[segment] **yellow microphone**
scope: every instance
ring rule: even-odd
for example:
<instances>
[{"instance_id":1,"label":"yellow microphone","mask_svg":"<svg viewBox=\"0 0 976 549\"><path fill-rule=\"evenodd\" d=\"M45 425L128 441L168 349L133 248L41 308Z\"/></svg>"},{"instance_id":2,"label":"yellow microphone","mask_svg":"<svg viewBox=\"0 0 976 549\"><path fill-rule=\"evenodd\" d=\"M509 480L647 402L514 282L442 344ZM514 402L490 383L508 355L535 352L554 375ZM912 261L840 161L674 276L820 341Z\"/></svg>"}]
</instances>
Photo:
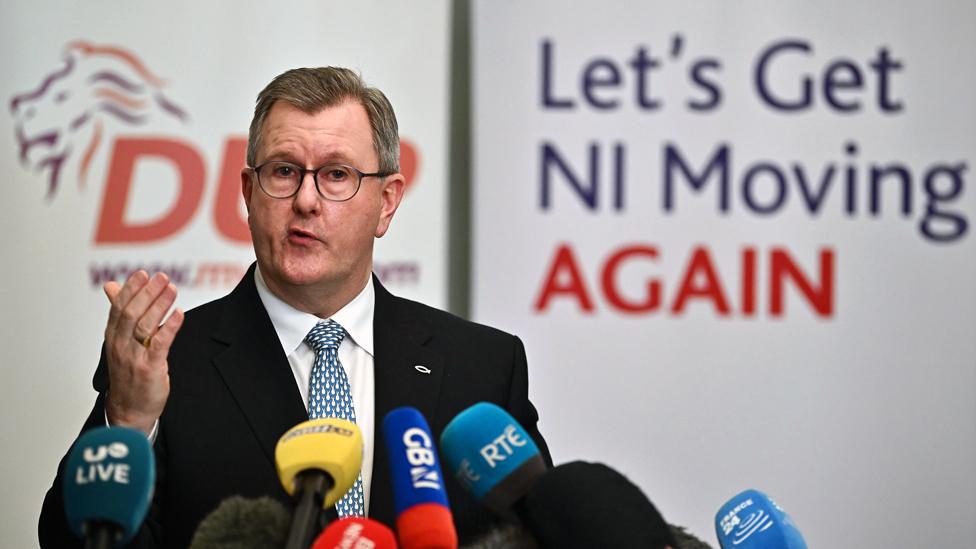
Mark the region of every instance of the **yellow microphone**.
<instances>
[{"instance_id":1,"label":"yellow microphone","mask_svg":"<svg viewBox=\"0 0 976 549\"><path fill-rule=\"evenodd\" d=\"M307 549L312 543L322 509L334 505L354 484L359 475L362 462L362 435L357 426L349 421L336 418L321 418L300 423L285 433L278 441L275 451L276 468L283 487L297 501L286 549Z\"/></svg>"}]
</instances>

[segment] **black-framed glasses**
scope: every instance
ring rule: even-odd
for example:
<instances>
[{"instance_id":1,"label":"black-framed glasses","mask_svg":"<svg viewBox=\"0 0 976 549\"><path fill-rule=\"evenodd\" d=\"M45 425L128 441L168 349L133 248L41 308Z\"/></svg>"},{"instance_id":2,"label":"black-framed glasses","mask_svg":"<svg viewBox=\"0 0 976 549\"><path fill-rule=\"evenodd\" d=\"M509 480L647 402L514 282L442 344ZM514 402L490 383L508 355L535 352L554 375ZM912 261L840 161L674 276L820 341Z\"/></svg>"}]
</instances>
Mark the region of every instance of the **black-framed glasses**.
<instances>
[{"instance_id":1,"label":"black-framed glasses","mask_svg":"<svg viewBox=\"0 0 976 549\"><path fill-rule=\"evenodd\" d=\"M390 172L365 173L350 166L339 164L327 164L314 169L307 169L292 163L281 161L270 161L251 168L256 174L260 188L272 198L285 199L296 195L308 173L312 174L318 193L327 200L339 202L349 200L355 196L364 177L385 177L393 174Z\"/></svg>"}]
</instances>

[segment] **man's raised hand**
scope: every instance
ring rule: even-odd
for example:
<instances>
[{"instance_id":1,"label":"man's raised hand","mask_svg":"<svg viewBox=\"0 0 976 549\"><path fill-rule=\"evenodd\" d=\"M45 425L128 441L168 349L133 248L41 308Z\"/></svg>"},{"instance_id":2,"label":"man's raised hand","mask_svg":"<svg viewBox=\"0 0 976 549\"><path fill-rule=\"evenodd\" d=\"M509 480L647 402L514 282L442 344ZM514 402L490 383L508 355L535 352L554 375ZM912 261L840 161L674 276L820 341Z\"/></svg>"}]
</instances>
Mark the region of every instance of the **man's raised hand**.
<instances>
[{"instance_id":1,"label":"man's raised hand","mask_svg":"<svg viewBox=\"0 0 976 549\"><path fill-rule=\"evenodd\" d=\"M167 356L171 345L184 319L183 312L176 308L163 324L164 317L176 299L177 291L164 273L157 273L151 277L141 269L132 274L122 287L116 282L108 282L103 288L111 304L105 335L106 356L109 375L109 389L105 404L106 414L111 425L122 425L138 429L149 434L162 412L169 394L169 382Z\"/></svg>"}]
</instances>

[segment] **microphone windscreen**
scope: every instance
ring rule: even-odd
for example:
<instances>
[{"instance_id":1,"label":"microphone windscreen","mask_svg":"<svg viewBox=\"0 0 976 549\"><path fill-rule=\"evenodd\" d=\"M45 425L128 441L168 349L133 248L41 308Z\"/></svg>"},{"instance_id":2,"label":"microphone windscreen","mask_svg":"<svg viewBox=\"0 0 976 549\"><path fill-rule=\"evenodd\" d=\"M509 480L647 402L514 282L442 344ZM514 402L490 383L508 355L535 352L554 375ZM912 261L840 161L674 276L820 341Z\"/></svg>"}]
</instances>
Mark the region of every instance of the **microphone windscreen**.
<instances>
[{"instance_id":1,"label":"microphone windscreen","mask_svg":"<svg viewBox=\"0 0 976 549\"><path fill-rule=\"evenodd\" d=\"M390 466L397 523L397 533L402 549L456 549L458 540L444 485L444 481L430 429L423 415L416 409L409 407L400 407L388 413L383 420L383 430Z\"/></svg>"},{"instance_id":2,"label":"microphone windscreen","mask_svg":"<svg viewBox=\"0 0 976 549\"><path fill-rule=\"evenodd\" d=\"M461 549L540 549L539 544L530 532L521 527L512 525L507 525L500 528L493 529L489 533L469 544L467 544Z\"/></svg>"},{"instance_id":3,"label":"microphone windscreen","mask_svg":"<svg viewBox=\"0 0 976 549\"><path fill-rule=\"evenodd\" d=\"M146 435L139 431L123 427L103 427L87 431L77 440L69 454L65 470L63 491L67 521L73 532L80 537L85 537L87 524L103 521L117 526L121 535L116 545L123 545L132 539L144 520L152 498L155 480L155 459Z\"/></svg>"},{"instance_id":4,"label":"microphone windscreen","mask_svg":"<svg viewBox=\"0 0 976 549\"><path fill-rule=\"evenodd\" d=\"M441 449L449 471L481 502L498 513L505 516L514 502L519 499L546 470L546 466L534 441L514 418L499 406L484 401L461 412L446 426L441 436Z\"/></svg>"},{"instance_id":5,"label":"microphone windscreen","mask_svg":"<svg viewBox=\"0 0 976 549\"><path fill-rule=\"evenodd\" d=\"M807 545L792 519L767 495L756 490L750 489L744 491L732 498L720 508L716 515L715 521L716 533L722 548L751 549L806 549Z\"/></svg>"},{"instance_id":6,"label":"microphone windscreen","mask_svg":"<svg viewBox=\"0 0 976 549\"><path fill-rule=\"evenodd\" d=\"M311 549L397 549L397 544L392 531L384 525L374 520L358 517L347 517L332 523L322 532L311 547Z\"/></svg>"},{"instance_id":7,"label":"microphone windscreen","mask_svg":"<svg viewBox=\"0 0 976 549\"><path fill-rule=\"evenodd\" d=\"M552 469L540 478L516 508L526 527L545 548L580 549L596 547L658 549L677 546L667 523L643 492L620 473L603 464L578 461L563 464Z\"/></svg>"},{"instance_id":8,"label":"microphone windscreen","mask_svg":"<svg viewBox=\"0 0 976 549\"><path fill-rule=\"evenodd\" d=\"M290 514L281 503L269 497L254 499L248 499L241 496L233 496L221 502L199 525L191 541L189 549L279 549L285 546L291 520Z\"/></svg>"},{"instance_id":9,"label":"microphone windscreen","mask_svg":"<svg viewBox=\"0 0 976 549\"><path fill-rule=\"evenodd\" d=\"M671 524L670 527L672 534L677 543L674 549L712 549L711 546L691 533L684 527Z\"/></svg>"},{"instance_id":10,"label":"microphone windscreen","mask_svg":"<svg viewBox=\"0 0 976 549\"><path fill-rule=\"evenodd\" d=\"M352 487L359 475L362 462L362 435L357 426L352 422L336 418L321 418L307 421L299 424L288 431L279 439L275 451L276 466L281 484L289 495L294 495L296 487L295 478L299 473L309 470L325 471L333 480L334 486L324 495L323 508L331 507Z\"/></svg>"}]
</instances>

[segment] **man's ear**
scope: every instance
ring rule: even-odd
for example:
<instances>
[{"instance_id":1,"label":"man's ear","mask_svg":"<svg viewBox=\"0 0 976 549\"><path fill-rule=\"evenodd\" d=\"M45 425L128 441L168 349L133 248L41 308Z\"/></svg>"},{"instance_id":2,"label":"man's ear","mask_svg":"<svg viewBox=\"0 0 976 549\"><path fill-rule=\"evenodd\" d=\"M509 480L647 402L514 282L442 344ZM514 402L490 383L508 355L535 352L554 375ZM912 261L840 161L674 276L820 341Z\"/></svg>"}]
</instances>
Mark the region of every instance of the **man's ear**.
<instances>
[{"instance_id":1,"label":"man's ear","mask_svg":"<svg viewBox=\"0 0 976 549\"><path fill-rule=\"evenodd\" d=\"M394 215L402 199L405 188L405 179L403 175L399 173L395 173L386 177L383 182L380 196L381 204L381 208L378 222L375 233L375 237L380 238L386 233L392 221Z\"/></svg>"},{"instance_id":2,"label":"man's ear","mask_svg":"<svg viewBox=\"0 0 976 549\"><path fill-rule=\"evenodd\" d=\"M246 209L249 214L250 212L250 203L254 184L251 179L253 172L250 168L246 167L241 169L241 189Z\"/></svg>"}]
</instances>

